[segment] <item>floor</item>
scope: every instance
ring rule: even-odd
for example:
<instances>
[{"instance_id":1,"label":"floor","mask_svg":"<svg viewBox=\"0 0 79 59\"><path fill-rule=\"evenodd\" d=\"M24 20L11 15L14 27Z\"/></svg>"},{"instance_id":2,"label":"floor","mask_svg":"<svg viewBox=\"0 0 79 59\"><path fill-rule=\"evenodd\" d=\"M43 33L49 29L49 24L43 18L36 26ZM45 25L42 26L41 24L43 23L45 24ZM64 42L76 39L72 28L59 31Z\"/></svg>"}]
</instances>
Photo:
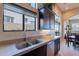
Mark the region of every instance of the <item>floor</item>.
<instances>
[{"instance_id":1,"label":"floor","mask_svg":"<svg viewBox=\"0 0 79 59\"><path fill-rule=\"evenodd\" d=\"M60 45L60 50L58 54L58 56L79 56L79 46L76 48L73 47L72 42L68 48L67 43L66 45L65 40L63 40Z\"/></svg>"}]
</instances>

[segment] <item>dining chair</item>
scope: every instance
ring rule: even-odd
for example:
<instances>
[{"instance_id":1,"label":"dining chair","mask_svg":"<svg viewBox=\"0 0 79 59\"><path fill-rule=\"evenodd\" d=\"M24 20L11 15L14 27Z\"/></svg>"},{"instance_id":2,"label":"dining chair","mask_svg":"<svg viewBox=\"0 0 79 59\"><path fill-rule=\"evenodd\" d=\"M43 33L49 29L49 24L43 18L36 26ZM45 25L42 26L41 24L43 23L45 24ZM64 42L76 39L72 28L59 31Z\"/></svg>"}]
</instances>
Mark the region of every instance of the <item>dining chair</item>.
<instances>
[{"instance_id":1,"label":"dining chair","mask_svg":"<svg viewBox=\"0 0 79 59\"><path fill-rule=\"evenodd\" d=\"M79 46L79 35L76 34L75 37L75 41L74 39L73 45L75 48L78 44Z\"/></svg>"}]
</instances>

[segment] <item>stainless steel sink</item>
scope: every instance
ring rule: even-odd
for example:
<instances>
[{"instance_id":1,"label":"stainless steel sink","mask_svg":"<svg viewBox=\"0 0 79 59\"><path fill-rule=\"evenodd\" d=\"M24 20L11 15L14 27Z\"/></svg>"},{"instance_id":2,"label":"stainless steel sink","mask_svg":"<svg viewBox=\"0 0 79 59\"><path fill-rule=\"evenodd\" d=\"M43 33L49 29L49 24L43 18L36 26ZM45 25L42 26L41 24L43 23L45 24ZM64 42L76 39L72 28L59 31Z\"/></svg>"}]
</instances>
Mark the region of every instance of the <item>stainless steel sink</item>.
<instances>
[{"instance_id":1,"label":"stainless steel sink","mask_svg":"<svg viewBox=\"0 0 79 59\"><path fill-rule=\"evenodd\" d=\"M29 47L36 44L43 42L39 40L32 40L34 41L24 42L16 44L16 47L18 50Z\"/></svg>"},{"instance_id":2,"label":"stainless steel sink","mask_svg":"<svg viewBox=\"0 0 79 59\"><path fill-rule=\"evenodd\" d=\"M23 43L16 44L16 48L18 49L22 49L28 47L32 46L30 45L32 44L25 42L21 42Z\"/></svg>"},{"instance_id":3,"label":"stainless steel sink","mask_svg":"<svg viewBox=\"0 0 79 59\"><path fill-rule=\"evenodd\" d=\"M39 40L36 40L29 42L34 45L35 44L37 44L43 42Z\"/></svg>"}]
</instances>

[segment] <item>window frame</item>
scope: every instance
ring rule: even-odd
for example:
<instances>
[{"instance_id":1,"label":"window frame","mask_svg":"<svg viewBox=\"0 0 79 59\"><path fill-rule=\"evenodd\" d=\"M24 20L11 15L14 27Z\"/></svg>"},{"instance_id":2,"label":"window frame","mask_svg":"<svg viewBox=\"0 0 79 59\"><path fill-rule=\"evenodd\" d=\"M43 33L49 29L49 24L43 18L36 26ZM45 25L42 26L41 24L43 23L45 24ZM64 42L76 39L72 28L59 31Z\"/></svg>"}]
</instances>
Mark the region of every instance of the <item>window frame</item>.
<instances>
[{"instance_id":1,"label":"window frame","mask_svg":"<svg viewBox=\"0 0 79 59\"><path fill-rule=\"evenodd\" d=\"M59 18L57 19L55 18L55 22L54 27L55 25L54 29L55 27L55 31L56 30L56 24L59 30L56 31L58 32L55 32L55 36L60 36L60 27L59 16L57 15L55 13L55 17L57 17L56 16Z\"/></svg>"},{"instance_id":2,"label":"window frame","mask_svg":"<svg viewBox=\"0 0 79 59\"><path fill-rule=\"evenodd\" d=\"M32 3L30 4L32 8L36 8L36 3ZM32 4L35 4L35 7L32 6Z\"/></svg>"}]
</instances>

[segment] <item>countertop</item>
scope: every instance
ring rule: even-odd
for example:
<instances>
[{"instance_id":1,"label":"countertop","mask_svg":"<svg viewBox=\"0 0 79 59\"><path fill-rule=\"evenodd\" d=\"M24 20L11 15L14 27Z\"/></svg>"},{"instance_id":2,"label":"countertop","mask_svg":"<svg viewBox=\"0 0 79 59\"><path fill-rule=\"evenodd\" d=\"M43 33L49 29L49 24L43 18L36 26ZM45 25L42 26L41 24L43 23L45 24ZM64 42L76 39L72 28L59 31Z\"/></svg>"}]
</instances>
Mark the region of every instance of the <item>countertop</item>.
<instances>
[{"instance_id":1,"label":"countertop","mask_svg":"<svg viewBox=\"0 0 79 59\"><path fill-rule=\"evenodd\" d=\"M44 38L39 40L42 40L42 42L31 46L29 47L24 48L19 50L16 48L16 44L1 45L0 48L0 56L12 56L16 55L14 56L21 55L22 55L31 51L44 45L51 41L51 40L59 38L59 36L56 36L52 39L50 39L46 37L42 37ZM45 40L45 38L46 38L46 39Z\"/></svg>"}]
</instances>

